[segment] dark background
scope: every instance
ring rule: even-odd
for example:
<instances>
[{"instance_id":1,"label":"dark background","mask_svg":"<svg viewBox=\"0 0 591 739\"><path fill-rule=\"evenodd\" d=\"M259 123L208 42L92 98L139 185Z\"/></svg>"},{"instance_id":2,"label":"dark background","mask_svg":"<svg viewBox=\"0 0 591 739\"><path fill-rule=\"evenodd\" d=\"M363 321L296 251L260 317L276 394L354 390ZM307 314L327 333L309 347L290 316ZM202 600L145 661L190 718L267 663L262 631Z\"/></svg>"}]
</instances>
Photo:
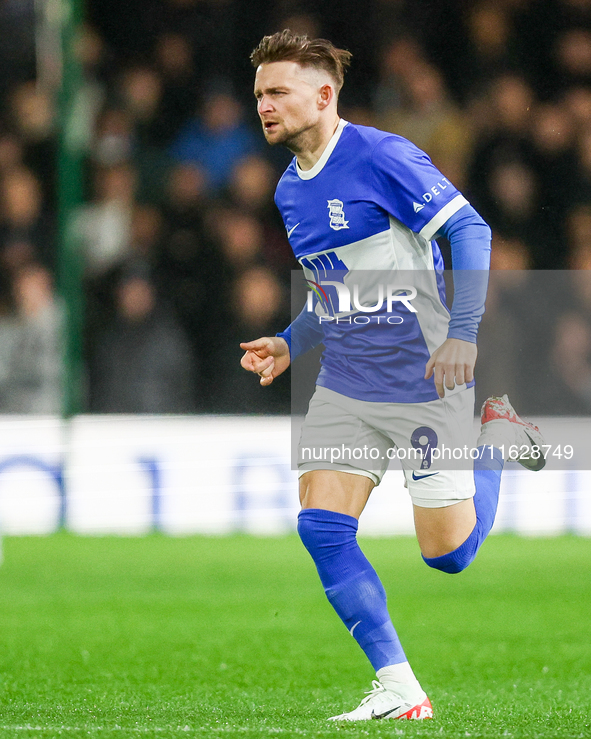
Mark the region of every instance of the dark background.
<instances>
[{"instance_id":1,"label":"dark background","mask_svg":"<svg viewBox=\"0 0 591 739\"><path fill-rule=\"evenodd\" d=\"M393 0L290 2L219 0L88 0L80 54L84 72L77 131L85 156L85 202L78 219L85 264L85 410L93 412L141 412L285 413L290 411L289 373L265 390L239 367L239 342L282 330L289 321L289 272L296 266L271 196L290 154L265 146L256 116L249 53L264 34L285 28L326 37L354 54L341 97L341 113L345 119L405 135L423 148L489 222L493 230L492 268L511 272L546 271L558 302L549 302L545 288L524 291L518 277L492 286L482 333L479 388L484 394L509 391L520 412L587 414L591 409L591 291L577 273L591 266L591 3L587 0ZM34 2L6 0L0 3L0 400L0 412L58 412L60 305L53 286L56 263L56 143L59 126L53 96L37 75Z\"/></svg>"}]
</instances>

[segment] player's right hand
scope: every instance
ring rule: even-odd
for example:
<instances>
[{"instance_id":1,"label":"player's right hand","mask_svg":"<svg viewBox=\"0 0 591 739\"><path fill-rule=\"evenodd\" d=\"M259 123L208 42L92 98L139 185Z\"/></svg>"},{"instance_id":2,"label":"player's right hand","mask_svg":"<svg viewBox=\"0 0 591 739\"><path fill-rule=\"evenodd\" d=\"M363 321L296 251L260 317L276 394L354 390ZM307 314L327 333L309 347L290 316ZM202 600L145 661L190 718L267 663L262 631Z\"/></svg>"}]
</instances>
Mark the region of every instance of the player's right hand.
<instances>
[{"instance_id":1,"label":"player's right hand","mask_svg":"<svg viewBox=\"0 0 591 739\"><path fill-rule=\"evenodd\" d=\"M246 351L241 360L241 366L245 369L260 375L260 385L266 386L270 385L274 379L285 371L290 363L289 347L285 339L278 337L263 337L254 341L241 343L240 347Z\"/></svg>"}]
</instances>

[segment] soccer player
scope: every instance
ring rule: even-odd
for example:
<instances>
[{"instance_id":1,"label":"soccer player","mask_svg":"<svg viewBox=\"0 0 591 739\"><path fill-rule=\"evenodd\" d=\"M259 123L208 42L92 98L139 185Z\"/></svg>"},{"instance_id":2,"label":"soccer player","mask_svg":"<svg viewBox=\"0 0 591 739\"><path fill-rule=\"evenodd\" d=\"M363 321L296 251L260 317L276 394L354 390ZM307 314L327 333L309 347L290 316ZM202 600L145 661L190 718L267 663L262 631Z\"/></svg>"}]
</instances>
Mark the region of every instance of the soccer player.
<instances>
[{"instance_id":1,"label":"soccer player","mask_svg":"<svg viewBox=\"0 0 591 739\"><path fill-rule=\"evenodd\" d=\"M259 375L261 385L269 385L300 354L323 342L322 367L303 427L299 455L301 509L297 531L315 563L327 597L378 673L373 688L357 708L332 720L421 719L432 717L432 706L411 669L389 615L384 587L356 542L358 521L373 487L379 484L388 464L388 450L420 448L425 456L402 462L406 483L412 499L417 539L426 565L453 574L468 567L494 523L503 464L510 455L529 469L540 469L546 463L539 451L540 431L517 417L506 396L488 399L483 406L478 460L453 470L426 453L435 449L471 447L477 327L484 309L490 248L490 229L467 201L419 148L399 136L346 122L337 114L337 99L351 55L326 40L294 35L287 30L264 38L250 56L256 71L254 92L264 135L270 145L284 144L295 156L277 186L276 199L292 247L309 281L324 290L325 302L316 301L313 311L305 309L287 329L276 336L243 343L242 367ZM378 275L417 274L417 285L381 294L373 315L355 292L354 276L376 269ZM438 280L443 264L435 236L447 236L451 246L455 298L449 313ZM379 459L320 459L303 453L313 448L362 448L378 449ZM353 294L354 309L340 297ZM372 322L354 320L360 315L377 319Z\"/></svg>"}]
</instances>

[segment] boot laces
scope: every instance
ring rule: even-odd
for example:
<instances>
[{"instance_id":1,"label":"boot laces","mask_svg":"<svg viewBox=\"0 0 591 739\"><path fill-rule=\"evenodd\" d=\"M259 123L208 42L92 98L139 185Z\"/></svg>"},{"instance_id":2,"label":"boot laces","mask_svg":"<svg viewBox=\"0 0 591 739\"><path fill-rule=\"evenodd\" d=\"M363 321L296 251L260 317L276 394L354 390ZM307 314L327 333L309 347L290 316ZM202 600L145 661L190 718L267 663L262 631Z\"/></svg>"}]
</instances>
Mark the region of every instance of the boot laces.
<instances>
[{"instance_id":1,"label":"boot laces","mask_svg":"<svg viewBox=\"0 0 591 739\"><path fill-rule=\"evenodd\" d=\"M386 688L377 680L372 680L372 689L369 691L365 691L366 697L362 700L360 705L364 705L374 698L378 694L386 692Z\"/></svg>"}]
</instances>

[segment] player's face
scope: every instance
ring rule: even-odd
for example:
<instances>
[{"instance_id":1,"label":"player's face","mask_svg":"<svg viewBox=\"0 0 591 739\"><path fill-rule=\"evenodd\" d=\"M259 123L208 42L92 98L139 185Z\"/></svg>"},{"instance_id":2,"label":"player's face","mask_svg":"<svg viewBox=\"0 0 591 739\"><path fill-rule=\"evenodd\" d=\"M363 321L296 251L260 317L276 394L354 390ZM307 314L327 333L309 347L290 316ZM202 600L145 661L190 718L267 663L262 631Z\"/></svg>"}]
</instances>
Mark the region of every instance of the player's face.
<instances>
[{"instance_id":1,"label":"player's face","mask_svg":"<svg viewBox=\"0 0 591 739\"><path fill-rule=\"evenodd\" d=\"M282 61L260 65L256 73L254 94L257 100L257 109L267 142L271 144L295 144L300 136L318 124L320 116L319 102L321 98L322 81L315 69L302 68L296 62Z\"/></svg>"}]
</instances>

